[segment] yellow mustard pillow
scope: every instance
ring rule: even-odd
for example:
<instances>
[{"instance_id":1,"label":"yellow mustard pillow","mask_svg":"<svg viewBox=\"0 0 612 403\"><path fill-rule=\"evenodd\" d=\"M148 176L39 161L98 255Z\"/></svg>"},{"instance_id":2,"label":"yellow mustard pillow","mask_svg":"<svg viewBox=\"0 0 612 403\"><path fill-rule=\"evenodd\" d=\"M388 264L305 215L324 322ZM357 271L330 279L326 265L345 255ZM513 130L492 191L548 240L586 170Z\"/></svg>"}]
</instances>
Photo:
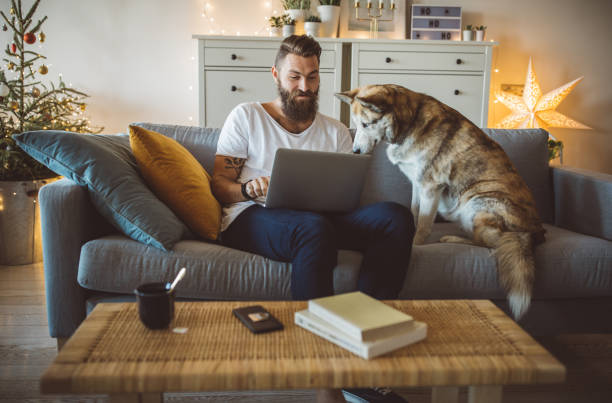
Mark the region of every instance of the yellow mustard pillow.
<instances>
[{"instance_id":1,"label":"yellow mustard pillow","mask_svg":"<svg viewBox=\"0 0 612 403\"><path fill-rule=\"evenodd\" d=\"M176 141L159 133L136 126L130 126L130 144L142 175L157 197L162 201L196 234L206 239L216 240L219 234L221 219L221 206L212 193L210 183L211 177L190 152Z\"/></svg>"}]
</instances>

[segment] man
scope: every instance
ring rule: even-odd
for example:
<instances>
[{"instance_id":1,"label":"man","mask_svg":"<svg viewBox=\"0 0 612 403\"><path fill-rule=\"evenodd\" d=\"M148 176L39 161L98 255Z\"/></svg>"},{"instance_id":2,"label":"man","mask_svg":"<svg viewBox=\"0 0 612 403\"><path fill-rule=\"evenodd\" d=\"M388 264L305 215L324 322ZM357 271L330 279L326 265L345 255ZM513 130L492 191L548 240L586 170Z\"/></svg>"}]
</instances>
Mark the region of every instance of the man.
<instances>
[{"instance_id":1,"label":"man","mask_svg":"<svg viewBox=\"0 0 612 403\"><path fill-rule=\"evenodd\" d=\"M380 299L392 299L397 297L401 289L409 261L414 230L413 217L408 209L398 204L388 202L365 206L344 214L322 214L284 209L268 209L263 207L275 153L279 147L338 152L352 152L352 142L347 128L342 123L318 113L320 45L311 37L293 35L282 42L271 72L278 88L279 97L272 102L262 103L255 102L238 105L228 116L221 132L217 147L212 184L213 193L224 206L223 211L221 242L227 246L265 256L274 260L292 263L291 292L294 299L305 300L333 294L333 270L337 263L337 249L349 249L361 251L364 255L358 281L358 290ZM320 390L317 396L319 401L344 401L340 390Z\"/></svg>"},{"instance_id":2,"label":"man","mask_svg":"<svg viewBox=\"0 0 612 403\"><path fill-rule=\"evenodd\" d=\"M359 250L364 254L358 282L358 290L380 299L396 299L401 289L409 261L414 230L413 218L408 209L398 204L387 202L364 206L345 214L322 214L284 209L263 208L275 152L278 147L340 152L352 152L350 133L342 123L318 113L319 71L320 45L311 37L293 35L282 42L271 72L278 88L279 97L272 102L262 103L255 102L238 105L228 116L221 132L217 147L212 184L213 193L224 206L223 212L221 242L230 247L265 256L274 260L292 263L291 291L293 299L304 300L333 294L333 270L337 263L337 249Z\"/></svg>"}]
</instances>

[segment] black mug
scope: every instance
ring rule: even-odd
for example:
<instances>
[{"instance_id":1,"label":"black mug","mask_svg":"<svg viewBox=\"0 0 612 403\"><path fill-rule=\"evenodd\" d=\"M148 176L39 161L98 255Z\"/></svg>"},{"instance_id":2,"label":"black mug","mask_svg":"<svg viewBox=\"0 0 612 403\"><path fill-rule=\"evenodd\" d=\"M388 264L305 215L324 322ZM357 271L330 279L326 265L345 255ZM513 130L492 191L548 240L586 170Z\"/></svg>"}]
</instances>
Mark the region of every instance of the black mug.
<instances>
[{"instance_id":1,"label":"black mug","mask_svg":"<svg viewBox=\"0 0 612 403\"><path fill-rule=\"evenodd\" d=\"M170 291L170 287L171 283L161 282L155 283L148 283L140 285L134 291L137 296L140 321L148 328L154 330L167 328L171 322L174 316L174 303L175 295L174 290Z\"/></svg>"}]
</instances>

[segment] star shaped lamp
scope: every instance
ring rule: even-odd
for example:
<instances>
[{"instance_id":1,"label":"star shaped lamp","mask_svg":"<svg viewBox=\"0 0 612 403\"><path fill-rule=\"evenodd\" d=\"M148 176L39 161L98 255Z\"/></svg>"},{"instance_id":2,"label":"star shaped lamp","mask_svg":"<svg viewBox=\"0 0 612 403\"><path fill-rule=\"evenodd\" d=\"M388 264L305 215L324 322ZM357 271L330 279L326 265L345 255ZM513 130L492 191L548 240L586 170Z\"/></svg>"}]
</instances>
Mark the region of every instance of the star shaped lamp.
<instances>
[{"instance_id":1,"label":"star shaped lamp","mask_svg":"<svg viewBox=\"0 0 612 403\"><path fill-rule=\"evenodd\" d=\"M535 72L532 67L532 63L530 58L527 75L522 97L506 92L501 92L496 94L496 98L506 106L511 109L512 113L500 121L496 126L498 128L508 129L517 128L542 128L546 129L549 127L582 129L591 129L591 128L560 113L555 110L557 107L582 79L581 77L543 95L537 80Z\"/></svg>"}]
</instances>

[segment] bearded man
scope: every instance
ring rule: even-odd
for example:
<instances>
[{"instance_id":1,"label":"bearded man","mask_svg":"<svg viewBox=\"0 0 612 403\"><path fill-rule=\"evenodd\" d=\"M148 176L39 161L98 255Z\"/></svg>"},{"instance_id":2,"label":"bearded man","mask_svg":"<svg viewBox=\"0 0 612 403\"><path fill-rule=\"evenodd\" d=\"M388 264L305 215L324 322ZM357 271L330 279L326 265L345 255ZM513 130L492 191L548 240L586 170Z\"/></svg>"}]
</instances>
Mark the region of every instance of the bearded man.
<instances>
[{"instance_id":1,"label":"bearded man","mask_svg":"<svg viewBox=\"0 0 612 403\"><path fill-rule=\"evenodd\" d=\"M321 47L312 37L293 35L282 42L271 71L280 96L271 102L264 103L254 102L237 105L227 117L218 141L212 184L213 193L223 205L221 243L227 246L261 255L274 260L291 263L291 291L293 299L306 300L333 294L333 270L337 263L338 249L357 250L364 253L357 288L378 299L396 299L403 284L410 257L414 226L410 210L396 203L386 202L361 207L349 213L327 214L263 207L275 153L278 148L291 148L348 153L352 151L352 143L349 131L341 122L318 113L319 67Z\"/></svg>"}]
</instances>

